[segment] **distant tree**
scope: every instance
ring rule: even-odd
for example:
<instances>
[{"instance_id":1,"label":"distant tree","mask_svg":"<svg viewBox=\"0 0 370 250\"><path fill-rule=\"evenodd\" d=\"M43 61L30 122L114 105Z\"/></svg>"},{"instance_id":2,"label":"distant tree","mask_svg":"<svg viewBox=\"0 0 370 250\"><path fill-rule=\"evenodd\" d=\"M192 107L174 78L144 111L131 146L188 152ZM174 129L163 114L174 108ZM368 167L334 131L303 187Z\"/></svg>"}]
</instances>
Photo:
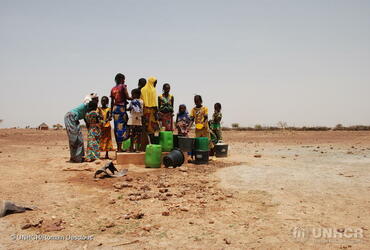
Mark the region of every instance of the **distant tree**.
<instances>
[{"instance_id":1,"label":"distant tree","mask_svg":"<svg viewBox=\"0 0 370 250\"><path fill-rule=\"evenodd\" d=\"M288 127L288 124L287 123L283 121L279 121L277 124L278 127L284 130Z\"/></svg>"},{"instance_id":2,"label":"distant tree","mask_svg":"<svg viewBox=\"0 0 370 250\"><path fill-rule=\"evenodd\" d=\"M262 130L263 126L262 128L262 125L258 124L256 126L255 124L255 128L254 126L255 130Z\"/></svg>"},{"instance_id":3,"label":"distant tree","mask_svg":"<svg viewBox=\"0 0 370 250\"><path fill-rule=\"evenodd\" d=\"M231 124L232 128L239 128L239 123L233 123Z\"/></svg>"}]
</instances>

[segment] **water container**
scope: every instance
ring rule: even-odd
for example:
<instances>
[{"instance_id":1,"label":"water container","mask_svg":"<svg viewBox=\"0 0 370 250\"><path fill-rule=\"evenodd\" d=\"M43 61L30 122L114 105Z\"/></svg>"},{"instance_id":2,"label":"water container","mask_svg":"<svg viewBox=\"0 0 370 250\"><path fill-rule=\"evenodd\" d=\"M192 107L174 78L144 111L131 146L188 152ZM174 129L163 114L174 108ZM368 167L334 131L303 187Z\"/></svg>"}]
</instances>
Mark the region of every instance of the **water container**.
<instances>
[{"instance_id":1,"label":"water container","mask_svg":"<svg viewBox=\"0 0 370 250\"><path fill-rule=\"evenodd\" d=\"M156 144L159 145L160 143L160 141L159 136L153 136L153 139L152 144Z\"/></svg>"},{"instance_id":2,"label":"water container","mask_svg":"<svg viewBox=\"0 0 370 250\"><path fill-rule=\"evenodd\" d=\"M199 137L195 138L195 150L199 150L208 151L209 149L209 139L206 137Z\"/></svg>"},{"instance_id":3,"label":"water container","mask_svg":"<svg viewBox=\"0 0 370 250\"><path fill-rule=\"evenodd\" d=\"M178 139L179 135L173 135L173 144L174 148L179 148L178 141Z\"/></svg>"},{"instance_id":4,"label":"water container","mask_svg":"<svg viewBox=\"0 0 370 250\"><path fill-rule=\"evenodd\" d=\"M228 156L228 144L223 143L219 143L215 145L215 156L219 158L226 157Z\"/></svg>"},{"instance_id":5,"label":"water container","mask_svg":"<svg viewBox=\"0 0 370 250\"><path fill-rule=\"evenodd\" d=\"M192 152L194 149L195 139L193 138L183 137L179 136L178 139L178 147L184 152Z\"/></svg>"},{"instance_id":6,"label":"water container","mask_svg":"<svg viewBox=\"0 0 370 250\"><path fill-rule=\"evenodd\" d=\"M170 152L173 148L173 132L171 131L161 131L159 134L160 145L162 146L162 151L165 152Z\"/></svg>"},{"instance_id":7,"label":"water container","mask_svg":"<svg viewBox=\"0 0 370 250\"><path fill-rule=\"evenodd\" d=\"M145 155L145 166L148 168L160 168L161 164L162 149L161 145L149 144L148 146L147 144Z\"/></svg>"},{"instance_id":8,"label":"water container","mask_svg":"<svg viewBox=\"0 0 370 250\"><path fill-rule=\"evenodd\" d=\"M194 163L197 164L208 164L209 160L209 151L207 150L208 151L202 150L195 150L194 153L194 159L195 157Z\"/></svg>"},{"instance_id":9,"label":"water container","mask_svg":"<svg viewBox=\"0 0 370 250\"><path fill-rule=\"evenodd\" d=\"M171 167L169 166L177 167L181 166L184 163L185 159L184 155L181 150L175 149L168 154L168 155L163 158L163 162L166 167Z\"/></svg>"},{"instance_id":10,"label":"water container","mask_svg":"<svg viewBox=\"0 0 370 250\"><path fill-rule=\"evenodd\" d=\"M122 151L126 151L129 150L129 149L131 145L131 139L127 139L126 141L125 139L122 143L121 147Z\"/></svg>"}]
</instances>

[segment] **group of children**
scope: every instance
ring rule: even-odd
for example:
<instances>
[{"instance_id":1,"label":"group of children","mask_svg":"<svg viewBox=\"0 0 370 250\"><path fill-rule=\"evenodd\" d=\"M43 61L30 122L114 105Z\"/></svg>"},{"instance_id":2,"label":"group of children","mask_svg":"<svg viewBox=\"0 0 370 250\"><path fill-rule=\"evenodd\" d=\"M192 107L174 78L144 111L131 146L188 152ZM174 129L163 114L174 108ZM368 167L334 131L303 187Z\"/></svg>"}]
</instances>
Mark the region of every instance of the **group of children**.
<instances>
[{"instance_id":1,"label":"group of children","mask_svg":"<svg viewBox=\"0 0 370 250\"><path fill-rule=\"evenodd\" d=\"M138 87L131 91L131 97L128 93L125 83L125 76L121 74L117 74L115 80L117 85L111 89L111 104L109 108L109 99L106 95L101 98L101 106L98 107L98 99L97 94L86 106L86 110L84 118L88 130L87 139L87 151L84 161L93 161L100 158L100 152L105 152L105 158L108 158L108 152L113 150L112 138L111 131L112 129L110 121L114 120L114 133L117 144L117 151L127 150L131 152L144 151L147 144L154 143L154 135L161 130L168 131L172 131L177 130L178 135L187 137L192 126L195 125L195 137L208 137L210 140L210 150L218 141L222 140L221 125L222 116L220 103L214 104L214 113L212 119L208 119L208 108L203 105L203 101L201 95L196 95L194 98L195 107L191 110L190 115L184 104L179 105L175 121L173 119L175 111L174 106L174 96L170 94L171 86L167 82L163 86L161 95L157 96L156 91L157 79L153 77L147 79L141 78L138 83ZM71 142L70 131L66 129L70 139L71 157L71 161L73 157ZM127 141L130 141L128 149L124 147ZM66 124L69 122L67 118Z\"/></svg>"}]
</instances>

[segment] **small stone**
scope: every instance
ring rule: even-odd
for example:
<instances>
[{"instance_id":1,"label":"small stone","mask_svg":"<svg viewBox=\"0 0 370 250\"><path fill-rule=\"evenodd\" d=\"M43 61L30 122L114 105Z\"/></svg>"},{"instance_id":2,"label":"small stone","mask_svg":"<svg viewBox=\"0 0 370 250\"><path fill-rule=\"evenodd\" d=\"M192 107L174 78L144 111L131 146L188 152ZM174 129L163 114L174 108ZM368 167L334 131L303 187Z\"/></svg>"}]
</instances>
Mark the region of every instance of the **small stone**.
<instances>
[{"instance_id":1,"label":"small stone","mask_svg":"<svg viewBox=\"0 0 370 250\"><path fill-rule=\"evenodd\" d=\"M228 198L233 198L233 194L226 194L225 196Z\"/></svg>"},{"instance_id":2,"label":"small stone","mask_svg":"<svg viewBox=\"0 0 370 250\"><path fill-rule=\"evenodd\" d=\"M150 199L151 197L148 193L144 193L141 197L143 199Z\"/></svg>"},{"instance_id":3,"label":"small stone","mask_svg":"<svg viewBox=\"0 0 370 250\"><path fill-rule=\"evenodd\" d=\"M209 220L209 224L214 224L214 221L212 219L210 222Z\"/></svg>"},{"instance_id":4,"label":"small stone","mask_svg":"<svg viewBox=\"0 0 370 250\"><path fill-rule=\"evenodd\" d=\"M197 199L202 199L204 197L200 194L199 194L197 195L196 196Z\"/></svg>"},{"instance_id":5,"label":"small stone","mask_svg":"<svg viewBox=\"0 0 370 250\"><path fill-rule=\"evenodd\" d=\"M103 244L104 243L100 243L96 246L102 246Z\"/></svg>"},{"instance_id":6,"label":"small stone","mask_svg":"<svg viewBox=\"0 0 370 250\"><path fill-rule=\"evenodd\" d=\"M168 192L168 189L166 188L163 188L159 189L160 194L161 193L165 193Z\"/></svg>"},{"instance_id":7,"label":"small stone","mask_svg":"<svg viewBox=\"0 0 370 250\"><path fill-rule=\"evenodd\" d=\"M111 201L110 199L109 204L115 204L116 202L114 199L112 200Z\"/></svg>"},{"instance_id":8,"label":"small stone","mask_svg":"<svg viewBox=\"0 0 370 250\"><path fill-rule=\"evenodd\" d=\"M143 228L144 231L150 232L152 228L151 227L150 225L145 225Z\"/></svg>"},{"instance_id":9,"label":"small stone","mask_svg":"<svg viewBox=\"0 0 370 250\"><path fill-rule=\"evenodd\" d=\"M189 221L189 224L193 225L194 223L195 222Z\"/></svg>"},{"instance_id":10,"label":"small stone","mask_svg":"<svg viewBox=\"0 0 370 250\"><path fill-rule=\"evenodd\" d=\"M182 172L187 172L188 170L188 168L186 167L179 167L178 170Z\"/></svg>"},{"instance_id":11,"label":"small stone","mask_svg":"<svg viewBox=\"0 0 370 250\"><path fill-rule=\"evenodd\" d=\"M110 228L115 227L115 224L112 222L108 224L107 223L106 228Z\"/></svg>"},{"instance_id":12,"label":"small stone","mask_svg":"<svg viewBox=\"0 0 370 250\"><path fill-rule=\"evenodd\" d=\"M20 228L23 230L29 229L30 228L34 225L30 224L32 223L28 223L24 225Z\"/></svg>"},{"instance_id":13,"label":"small stone","mask_svg":"<svg viewBox=\"0 0 370 250\"><path fill-rule=\"evenodd\" d=\"M132 182L133 180L133 178L131 177L127 177L124 179L128 182Z\"/></svg>"},{"instance_id":14,"label":"small stone","mask_svg":"<svg viewBox=\"0 0 370 250\"><path fill-rule=\"evenodd\" d=\"M149 191L152 189L147 185L143 185L145 186L140 187L141 190L145 191Z\"/></svg>"},{"instance_id":15,"label":"small stone","mask_svg":"<svg viewBox=\"0 0 370 250\"><path fill-rule=\"evenodd\" d=\"M144 217L144 213L139 212L134 214L131 216L131 218L136 219L142 219Z\"/></svg>"},{"instance_id":16,"label":"small stone","mask_svg":"<svg viewBox=\"0 0 370 250\"><path fill-rule=\"evenodd\" d=\"M224 241L227 245L230 245L231 243L231 241L225 238Z\"/></svg>"},{"instance_id":17,"label":"small stone","mask_svg":"<svg viewBox=\"0 0 370 250\"><path fill-rule=\"evenodd\" d=\"M261 158L263 156L260 154L255 154L254 157L257 158Z\"/></svg>"},{"instance_id":18,"label":"small stone","mask_svg":"<svg viewBox=\"0 0 370 250\"><path fill-rule=\"evenodd\" d=\"M185 207L180 207L180 210L184 212L188 212L189 210L189 208Z\"/></svg>"},{"instance_id":19,"label":"small stone","mask_svg":"<svg viewBox=\"0 0 370 250\"><path fill-rule=\"evenodd\" d=\"M169 211L164 211L163 213L162 211L162 216L169 216L170 215Z\"/></svg>"}]
</instances>

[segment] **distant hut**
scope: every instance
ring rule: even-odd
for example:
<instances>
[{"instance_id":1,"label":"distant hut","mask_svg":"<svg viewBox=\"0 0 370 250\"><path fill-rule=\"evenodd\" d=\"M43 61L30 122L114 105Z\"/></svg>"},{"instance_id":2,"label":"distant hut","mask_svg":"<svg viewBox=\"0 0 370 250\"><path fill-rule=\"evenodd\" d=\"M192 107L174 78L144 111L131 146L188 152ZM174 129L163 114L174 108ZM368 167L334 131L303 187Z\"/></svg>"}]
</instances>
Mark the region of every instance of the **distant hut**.
<instances>
[{"instance_id":1,"label":"distant hut","mask_svg":"<svg viewBox=\"0 0 370 250\"><path fill-rule=\"evenodd\" d=\"M43 123L39 125L38 128L40 130L48 130L49 128L47 124L45 123Z\"/></svg>"},{"instance_id":2,"label":"distant hut","mask_svg":"<svg viewBox=\"0 0 370 250\"><path fill-rule=\"evenodd\" d=\"M54 125L53 126L54 130L62 130L63 128L64 127L60 124L56 124Z\"/></svg>"}]
</instances>

